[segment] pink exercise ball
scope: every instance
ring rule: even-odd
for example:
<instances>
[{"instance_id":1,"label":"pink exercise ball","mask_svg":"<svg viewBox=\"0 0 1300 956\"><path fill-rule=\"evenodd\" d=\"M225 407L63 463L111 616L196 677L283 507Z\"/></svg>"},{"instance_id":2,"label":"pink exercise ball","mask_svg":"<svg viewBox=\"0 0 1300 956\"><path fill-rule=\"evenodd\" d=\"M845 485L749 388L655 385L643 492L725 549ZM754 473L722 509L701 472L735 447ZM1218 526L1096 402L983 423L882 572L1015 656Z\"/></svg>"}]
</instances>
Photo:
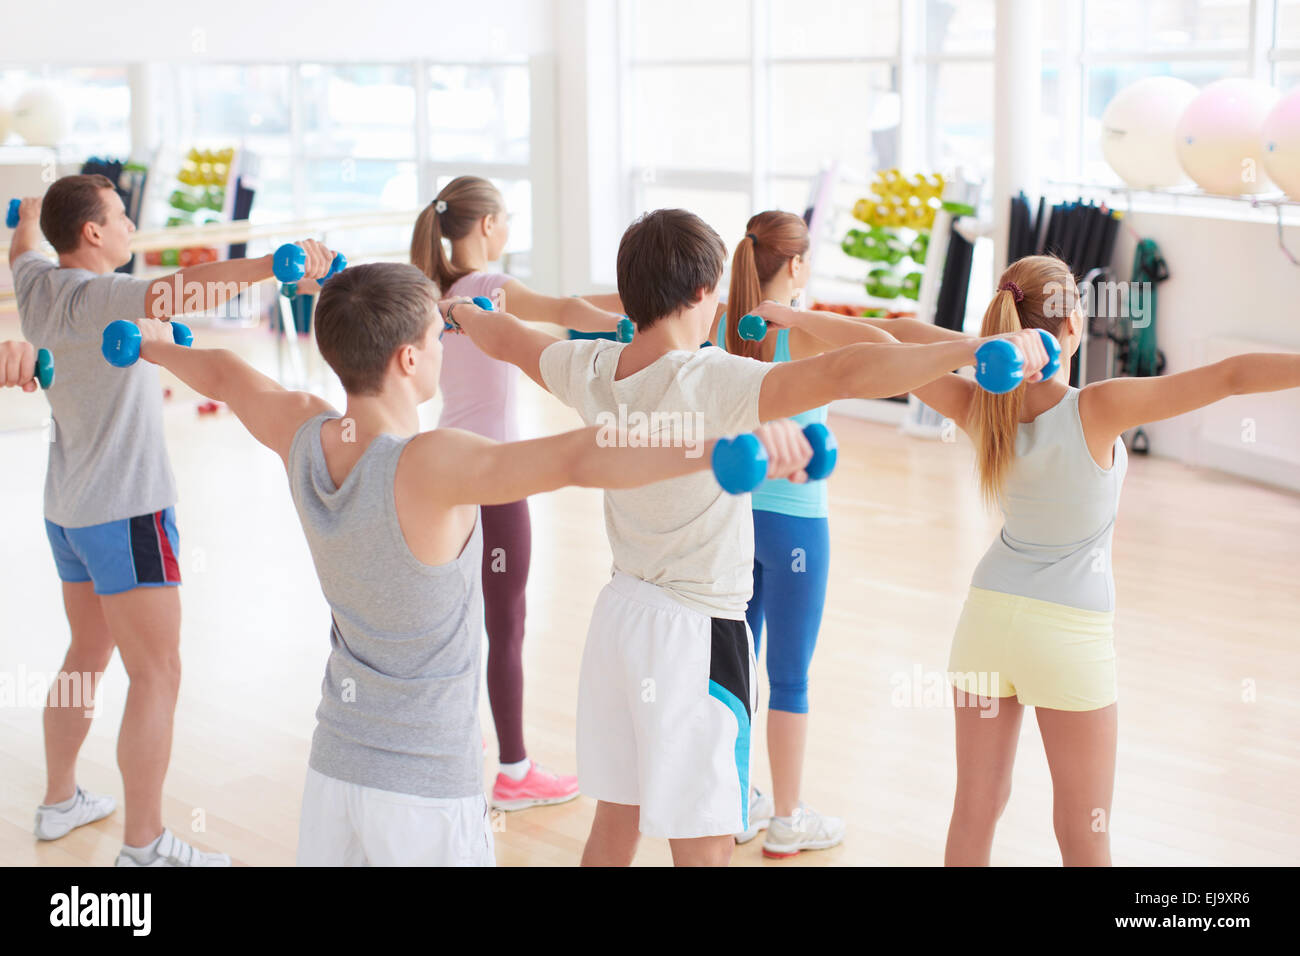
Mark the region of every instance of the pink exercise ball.
<instances>
[{"instance_id":1,"label":"pink exercise ball","mask_svg":"<svg viewBox=\"0 0 1300 956\"><path fill-rule=\"evenodd\" d=\"M1263 165L1269 177L1293 199L1300 200L1300 88L1282 99L1266 117L1262 132Z\"/></svg>"},{"instance_id":2,"label":"pink exercise ball","mask_svg":"<svg viewBox=\"0 0 1300 956\"><path fill-rule=\"evenodd\" d=\"M1233 78L1221 80L1206 87L1189 105L1177 123L1176 131L1178 154L1181 165L1190 178L1208 192L1229 195L1265 192L1273 187L1262 167L1261 132L1265 118L1278 100L1278 92L1266 84L1251 80Z\"/></svg>"}]
</instances>

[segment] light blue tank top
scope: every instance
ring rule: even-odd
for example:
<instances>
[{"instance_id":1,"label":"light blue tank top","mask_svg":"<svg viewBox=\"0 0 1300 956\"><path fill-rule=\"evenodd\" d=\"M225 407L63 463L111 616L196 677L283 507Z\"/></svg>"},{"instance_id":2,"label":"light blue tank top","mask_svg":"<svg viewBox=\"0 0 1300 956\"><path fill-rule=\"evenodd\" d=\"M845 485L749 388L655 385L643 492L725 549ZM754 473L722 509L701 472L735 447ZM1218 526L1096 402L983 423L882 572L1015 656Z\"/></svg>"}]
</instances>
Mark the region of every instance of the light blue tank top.
<instances>
[{"instance_id":1,"label":"light blue tank top","mask_svg":"<svg viewBox=\"0 0 1300 956\"><path fill-rule=\"evenodd\" d=\"M827 481L812 481L802 484L796 484L784 479L768 479L752 493L752 509L805 518L828 518ZM788 329L779 329L772 363L787 362L791 360ZM826 424L829 406L820 406L792 417L802 426L817 423ZM726 349L726 314L719 321L717 337L719 346Z\"/></svg>"},{"instance_id":2,"label":"light blue tank top","mask_svg":"<svg viewBox=\"0 0 1300 956\"><path fill-rule=\"evenodd\" d=\"M1071 387L1062 400L1030 422L1018 426L1014 455L1001 502L1005 526L974 571L972 587L1043 600L1076 608L1105 612L1114 610L1115 603L1111 556L1112 534L1128 458L1122 439L1116 438L1112 467L1102 470L1089 453L1078 408L1079 390Z\"/></svg>"}]
</instances>

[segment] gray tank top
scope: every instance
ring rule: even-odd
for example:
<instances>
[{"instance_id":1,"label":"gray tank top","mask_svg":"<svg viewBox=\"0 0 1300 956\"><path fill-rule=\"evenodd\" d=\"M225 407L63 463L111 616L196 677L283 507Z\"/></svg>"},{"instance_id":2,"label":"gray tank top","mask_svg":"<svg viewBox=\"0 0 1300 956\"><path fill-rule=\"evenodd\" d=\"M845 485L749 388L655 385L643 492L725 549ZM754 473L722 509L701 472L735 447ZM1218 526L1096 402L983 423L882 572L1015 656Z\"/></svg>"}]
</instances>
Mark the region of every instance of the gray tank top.
<instances>
[{"instance_id":1,"label":"gray tank top","mask_svg":"<svg viewBox=\"0 0 1300 956\"><path fill-rule=\"evenodd\" d=\"M482 533L479 518L459 557L447 564L432 567L419 561L406 545L396 514L394 482L398 461L408 441L383 434L370 444L340 487L336 488L327 468L320 437L323 422L340 416L331 412L310 419L297 432L287 461L290 486L324 594L332 611L331 645L308 765L329 777L379 789L436 798L460 798L482 793L482 760L478 710L483 604L481 586Z\"/></svg>"},{"instance_id":2,"label":"gray tank top","mask_svg":"<svg viewBox=\"0 0 1300 956\"><path fill-rule=\"evenodd\" d=\"M974 571L972 587L1028 597L1086 610L1113 611L1115 606L1111 554L1113 529L1128 458L1122 439L1116 438L1112 467L1100 469L1089 453L1078 408L1079 390L1071 387L1062 400L1030 422L1018 426L1014 456L1001 502L1005 526Z\"/></svg>"}]
</instances>

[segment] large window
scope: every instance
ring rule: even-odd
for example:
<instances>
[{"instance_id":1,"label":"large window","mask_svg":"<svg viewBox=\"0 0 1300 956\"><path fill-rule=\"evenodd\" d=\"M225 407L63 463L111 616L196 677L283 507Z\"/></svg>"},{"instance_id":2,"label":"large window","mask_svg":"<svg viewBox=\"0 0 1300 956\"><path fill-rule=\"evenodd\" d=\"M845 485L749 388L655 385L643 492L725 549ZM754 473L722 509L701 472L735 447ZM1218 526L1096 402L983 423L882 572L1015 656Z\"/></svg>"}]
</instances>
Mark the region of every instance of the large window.
<instances>
[{"instance_id":1,"label":"large window","mask_svg":"<svg viewBox=\"0 0 1300 956\"><path fill-rule=\"evenodd\" d=\"M156 66L153 91L162 120L159 139L165 144L155 162L157 170L176 171L189 148L216 149L231 145L241 151L240 172L256 192L250 219L262 223L389 210L411 210L430 200L449 178L464 173L483 175L499 183L512 213L509 268L528 274L532 247L531 64L520 62L432 65L426 63ZM369 226L332 230L328 238L358 257L400 257L410 245L408 226ZM161 223L166 217L166 188L151 213L150 225ZM264 251L258 242L249 252Z\"/></svg>"},{"instance_id":2,"label":"large window","mask_svg":"<svg viewBox=\"0 0 1300 956\"><path fill-rule=\"evenodd\" d=\"M98 67L57 67L0 69L0 104L11 110L25 94L39 90L52 99L62 114L64 135L58 146L59 162L77 165L90 156L122 156L129 150L131 97L127 69L121 66ZM10 139L0 136L0 144L7 142L18 145L21 141L15 132Z\"/></svg>"},{"instance_id":3,"label":"large window","mask_svg":"<svg viewBox=\"0 0 1300 956\"><path fill-rule=\"evenodd\" d=\"M834 165L841 179L864 187L867 174L880 167L962 174L987 185L992 175L995 23L996 0L624 0L620 6L625 193L619 213L624 219L664 203L689 201L732 243L747 213L774 206L802 212L815 176ZM1145 75L1174 75L1200 86L1228 76L1253 76L1287 91L1300 85L1300 0L1041 0L1042 35L1041 174L1046 180L1116 182L1100 153L1100 116L1115 93Z\"/></svg>"},{"instance_id":4,"label":"large window","mask_svg":"<svg viewBox=\"0 0 1300 956\"><path fill-rule=\"evenodd\" d=\"M693 0L624 0L620 8L623 51L624 153L627 189L623 210L628 217L646 209L673 206L689 207L716 228L730 247L742 235L747 218L761 208L785 208L802 214L808 205L813 176L835 165L849 178L861 180L878 165L896 163L899 148L898 45L900 8L898 0L715 0L704 5Z\"/></svg>"},{"instance_id":5,"label":"large window","mask_svg":"<svg viewBox=\"0 0 1300 956\"><path fill-rule=\"evenodd\" d=\"M430 184L426 202L456 175L476 175L493 181L501 191L508 211L510 233L502 263L507 272L522 279L534 279L533 196L532 100L534 92L530 65L521 61L483 64L449 64L430 67L427 74L427 177Z\"/></svg>"}]
</instances>

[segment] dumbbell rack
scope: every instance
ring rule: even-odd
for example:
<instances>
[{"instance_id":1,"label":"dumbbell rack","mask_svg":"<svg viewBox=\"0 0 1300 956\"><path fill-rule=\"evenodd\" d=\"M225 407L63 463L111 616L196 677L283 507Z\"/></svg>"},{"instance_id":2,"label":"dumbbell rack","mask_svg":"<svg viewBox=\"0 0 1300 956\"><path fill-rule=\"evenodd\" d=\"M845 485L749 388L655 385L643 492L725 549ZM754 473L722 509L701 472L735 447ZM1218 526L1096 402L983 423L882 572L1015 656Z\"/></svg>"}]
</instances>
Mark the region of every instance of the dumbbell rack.
<instances>
[{"instance_id":1,"label":"dumbbell rack","mask_svg":"<svg viewBox=\"0 0 1300 956\"><path fill-rule=\"evenodd\" d=\"M809 300L842 301L848 299L849 304L901 312L914 312L919 320L933 322L946 251L950 215L941 209L936 214L925 262L921 267L922 281L918 300L900 296L890 299L869 296L863 291L863 278L847 275L836 264L849 257L841 250L839 237L845 232L837 226L846 220L862 225L852 214L852 207L834 201L835 188L842 180L866 190L868 181L859 177L848 177L836 163L817 176L814 190L815 202L810 215L812 239L812 275L808 290ZM938 430L908 424L916 413L910 406L916 400L909 398L907 403L890 399L851 399L834 402L831 409L839 414L899 426L911 434L927 435ZM846 287L854 288L850 295L843 292Z\"/></svg>"}]
</instances>

